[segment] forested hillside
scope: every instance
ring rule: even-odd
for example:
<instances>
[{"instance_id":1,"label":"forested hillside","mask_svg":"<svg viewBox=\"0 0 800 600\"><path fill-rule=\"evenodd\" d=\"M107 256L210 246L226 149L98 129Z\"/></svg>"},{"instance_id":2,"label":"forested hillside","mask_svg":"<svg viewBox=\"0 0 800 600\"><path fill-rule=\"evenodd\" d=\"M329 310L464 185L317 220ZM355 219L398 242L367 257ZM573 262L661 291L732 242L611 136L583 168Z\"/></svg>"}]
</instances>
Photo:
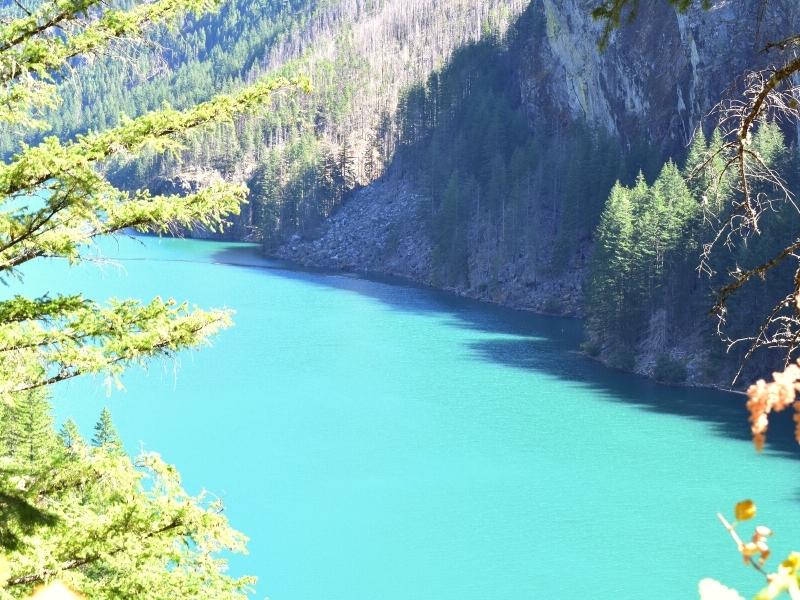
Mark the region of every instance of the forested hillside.
<instances>
[{"instance_id":1,"label":"forested hillside","mask_svg":"<svg viewBox=\"0 0 800 600\"><path fill-rule=\"evenodd\" d=\"M722 258L713 278L701 277L697 270L702 245L714 232L697 182L686 183L684 164L697 160L706 133L713 138L713 119L708 112L745 67L766 60L754 50L758 3L727 4L678 16L665 4L646 5L636 25L613 36L605 53L597 50L600 29L580 2L532 3L504 37L483 40L460 51L448 65L411 90L399 121L421 124L403 136L385 179L360 192L310 240L292 240L281 248L280 255L311 264L396 273L477 298L544 312L585 315L589 313L586 350L611 364L673 381L729 382L741 353L723 361L724 347L714 334L715 322L706 315L713 304L712 290L743 254ZM611 189L629 195L636 252L626 256L595 254L597 237L616 236L597 229ZM762 29L779 38L800 21L797 6L774 1L762 18ZM792 145L794 133L766 127L760 138L784 168L792 169L785 145ZM623 307L604 285L601 265L630 287ZM759 317L751 312L735 322L731 335L751 331ZM619 272L606 259L628 266ZM766 358L753 369L772 364ZM616 322L603 311L618 315Z\"/></svg>"},{"instance_id":2,"label":"forested hillside","mask_svg":"<svg viewBox=\"0 0 800 600\"><path fill-rule=\"evenodd\" d=\"M268 71L288 75L300 73L310 76L315 90L309 97L282 102L256 118L239 118L233 126L220 126L213 132L187 138L185 151L165 157L159 154L131 163L117 162L109 166L115 180L129 186L144 183L155 191L171 192L221 178L249 183L251 201L229 236L262 240L269 248L295 233L312 231L340 202L347 193L374 180L384 171L404 133L413 131L420 123L400 121L399 107L408 100L408 89L445 64L454 50L479 39L501 37L526 4L523 0L495 0L477 3L464 0L402 2L391 0L346 0L266 2L262 0L226 2L218 13L186 24L178 34L166 31L147 48L129 48L130 60L99 61L76 78L63 81L65 103L46 117L61 138L116 122L122 114L133 116L167 103L181 107L250 82ZM12 151L11 137L0 134L0 145Z\"/></svg>"},{"instance_id":3,"label":"forested hillside","mask_svg":"<svg viewBox=\"0 0 800 600\"><path fill-rule=\"evenodd\" d=\"M712 380L723 375L730 378L752 342L748 337L758 331L770 309L789 292L794 274L787 264L770 277L742 288L724 316L723 332L728 341L739 340L728 357L723 355L726 345L716 340L717 321L707 314L716 300L713 291L728 283L728 274L738 269L748 269L779 254L786 239L790 239L800 224L797 212L791 206L781 206L779 189L763 181L754 182L754 191L776 207L776 213L761 234L714 255L713 265L701 263L704 246L714 239L720 223L725 220L733 197L732 173L724 171L725 158L717 153L723 144L717 129L708 142L701 129L694 138L683 170L670 160L651 184L641 174L633 186L615 185L610 194L595 234L596 241L587 286L587 352L605 356L613 366L634 369L638 357L646 354L653 363L653 374L664 381L681 382L688 378L687 366L697 371L694 378ZM783 174L789 189L798 189L798 155L795 148L789 148L777 123L764 121L753 136L752 149L769 167ZM757 357L744 371L752 378L759 372L773 367L782 356L780 352ZM664 349L679 349L672 356Z\"/></svg>"},{"instance_id":4,"label":"forested hillside","mask_svg":"<svg viewBox=\"0 0 800 600\"><path fill-rule=\"evenodd\" d=\"M115 182L128 187L146 185L155 192L182 192L222 179L247 183L250 200L225 234L229 238L261 241L267 253L318 266L393 273L484 300L545 312L588 316L586 350L614 365L672 380L723 381L731 374L721 370L723 346L714 338L714 321L702 316L712 302L711 289L740 255L726 258L714 278L699 278L696 269L705 235L712 235L702 191L687 176L708 136L714 146L711 108L744 68L766 63L753 41L792 32L800 21L800 9L788 0L771 1L763 12L759 2L724 3L678 15L665 3L647 3L634 26L615 32L603 53L596 48L602 30L583 1L467 0L345 0L273 2L238 0L226 3L219 13L186 23L180 34L164 30L149 48L129 48L130 60L98 60L77 79L63 80L66 102L48 117L60 137L116 122L120 114L135 115L166 102L183 107L221 90L236 88L266 72L309 74L315 90L306 98L279 99L269 112L187 137L181 152L106 165ZM794 131L763 129L780 167L794 170ZM755 324L752 318L739 321L742 331ZM211 235L197 227L192 235Z\"/></svg>"}]
</instances>

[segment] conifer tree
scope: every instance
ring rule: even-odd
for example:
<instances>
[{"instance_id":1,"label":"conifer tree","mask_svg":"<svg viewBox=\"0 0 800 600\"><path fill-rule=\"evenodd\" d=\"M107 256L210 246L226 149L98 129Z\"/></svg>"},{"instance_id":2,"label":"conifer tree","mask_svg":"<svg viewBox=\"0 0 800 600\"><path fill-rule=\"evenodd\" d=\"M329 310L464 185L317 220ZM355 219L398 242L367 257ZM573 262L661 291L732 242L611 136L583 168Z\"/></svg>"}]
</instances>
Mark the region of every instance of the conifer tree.
<instances>
[{"instance_id":1,"label":"conifer tree","mask_svg":"<svg viewBox=\"0 0 800 600\"><path fill-rule=\"evenodd\" d=\"M104 407L98 420L94 427L94 435L91 442L94 447L100 448L112 452L122 452L122 442L112 420L110 410L106 407Z\"/></svg>"},{"instance_id":2,"label":"conifer tree","mask_svg":"<svg viewBox=\"0 0 800 600\"><path fill-rule=\"evenodd\" d=\"M692 140L683 173L690 190L700 207L710 218L718 218L729 201L729 197L731 190L730 175L725 172L724 158L720 153L724 143L719 129L715 127L710 140L707 140L701 128L698 130Z\"/></svg>"},{"instance_id":3,"label":"conifer tree","mask_svg":"<svg viewBox=\"0 0 800 600\"><path fill-rule=\"evenodd\" d=\"M320 176L320 185L324 198L324 204L323 209L326 215L336 206L341 198L343 191L340 167L338 157L329 149L323 154L322 170Z\"/></svg>"},{"instance_id":4,"label":"conifer tree","mask_svg":"<svg viewBox=\"0 0 800 600\"><path fill-rule=\"evenodd\" d=\"M654 197L642 171L637 176L635 184L630 190L630 201L634 223L633 246L631 252L631 277L629 283L629 292L630 300L638 315L643 311L653 292L654 274L659 261L659 250L661 233L659 229L659 199Z\"/></svg>"},{"instance_id":5,"label":"conifer tree","mask_svg":"<svg viewBox=\"0 0 800 600\"><path fill-rule=\"evenodd\" d=\"M336 180L340 196L355 186L356 182L355 159L350 143L349 139L346 135L338 152L337 161L337 176Z\"/></svg>"},{"instance_id":6,"label":"conifer tree","mask_svg":"<svg viewBox=\"0 0 800 600\"><path fill-rule=\"evenodd\" d=\"M711 168L705 163L709 160L708 147L708 143L702 128L699 127L692 139L687 156L684 172L689 179L689 186L693 193L700 197L708 191L712 184Z\"/></svg>"},{"instance_id":7,"label":"conifer tree","mask_svg":"<svg viewBox=\"0 0 800 600\"><path fill-rule=\"evenodd\" d=\"M662 169L653 186L652 193L660 197L662 201L661 210L662 237L666 252L670 252L680 245L684 244L692 238L695 222L699 212L699 207L684 178L674 161L669 160Z\"/></svg>"},{"instance_id":8,"label":"conifer tree","mask_svg":"<svg viewBox=\"0 0 800 600\"><path fill-rule=\"evenodd\" d=\"M14 496L0 490L0 539L10 571L0 583L1 598L27 598L34 585L56 578L91 599L134 598L220 598L224 600L244 600L253 578L231 578L224 573L224 561L215 556L223 550L242 551L246 539L231 529L220 512L220 503L188 495L181 487L177 471L154 454L143 454L133 461L123 452L108 452L108 446L83 445L75 424L68 420L59 439L50 428L24 429L24 441L6 458L6 468L0 470L0 481L16 482ZM28 402L17 402L13 408L25 417L33 412L38 422L53 422L46 394L37 392ZM28 439L37 440L37 448L49 447L30 460ZM18 514L28 510L27 519L19 519ZM108 421L103 429L114 428Z\"/></svg>"},{"instance_id":9,"label":"conifer tree","mask_svg":"<svg viewBox=\"0 0 800 600\"><path fill-rule=\"evenodd\" d=\"M78 426L72 418L68 418L64 423L59 433L59 437L65 449L71 451L76 451L85 445L85 443L80 433Z\"/></svg>"},{"instance_id":10,"label":"conifer tree","mask_svg":"<svg viewBox=\"0 0 800 600\"><path fill-rule=\"evenodd\" d=\"M366 149L363 162L363 171L364 179L368 182L372 182L378 174L379 170L379 162L377 146L378 146L378 139L373 135L368 137L366 144Z\"/></svg>"},{"instance_id":11,"label":"conifer tree","mask_svg":"<svg viewBox=\"0 0 800 600\"><path fill-rule=\"evenodd\" d=\"M595 243L588 297L588 310L591 330L600 337L619 335L624 341L628 341L631 335L630 318L629 278L634 260L634 236L633 209L631 202L633 193L617 182L611 191L596 232Z\"/></svg>"},{"instance_id":12,"label":"conifer tree","mask_svg":"<svg viewBox=\"0 0 800 600\"><path fill-rule=\"evenodd\" d=\"M466 202L464 195L465 190L462 185L460 173L455 169L448 179L439 209L433 220L434 261L444 277L445 283L461 282L466 275L467 268L466 261L467 251L466 226L468 215L465 208Z\"/></svg>"},{"instance_id":13,"label":"conifer tree","mask_svg":"<svg viewBox=\"0 0 800 600\"><path fill-rule=\"evenodd\" d=\"M6 409L8 416L6 420L4 433L8 454L12 458L15 465L24 471L28 472L38 469L53 451L56 441L56 437L54 433L50 405L43 390L37 390L19 394Z\"/></svg>"}]
</instances>

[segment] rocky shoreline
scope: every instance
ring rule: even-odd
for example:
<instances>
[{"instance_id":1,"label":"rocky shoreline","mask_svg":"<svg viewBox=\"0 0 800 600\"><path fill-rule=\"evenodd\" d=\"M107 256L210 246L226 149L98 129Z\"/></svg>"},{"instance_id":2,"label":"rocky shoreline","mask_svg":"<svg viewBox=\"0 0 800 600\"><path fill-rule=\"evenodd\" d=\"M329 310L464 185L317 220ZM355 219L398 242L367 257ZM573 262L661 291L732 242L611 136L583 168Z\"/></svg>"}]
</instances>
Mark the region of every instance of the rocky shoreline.
<instances>
[{"instance_id":1,"label":"rocky shoreline","mask_svg":"<svg viewBox=\"0 0 800 600\"><path fill-rule=\"evenodd\" d=\"M554 277L543 273L530 263L529 257L521 256L495 270L496 256L494 249L481 245L477 234L468 261L468 276L465 282L454 285L443 284L434 267L432 247L421 212L421 204L428 201L400 179L374 184L358 191L311 236L295 235L272 253L273 257L308 266L394 276L454 293L460 296L538 313L566 316L582 316L582 289L583 270L571 270Z\"/></svg>"}]
</instances>

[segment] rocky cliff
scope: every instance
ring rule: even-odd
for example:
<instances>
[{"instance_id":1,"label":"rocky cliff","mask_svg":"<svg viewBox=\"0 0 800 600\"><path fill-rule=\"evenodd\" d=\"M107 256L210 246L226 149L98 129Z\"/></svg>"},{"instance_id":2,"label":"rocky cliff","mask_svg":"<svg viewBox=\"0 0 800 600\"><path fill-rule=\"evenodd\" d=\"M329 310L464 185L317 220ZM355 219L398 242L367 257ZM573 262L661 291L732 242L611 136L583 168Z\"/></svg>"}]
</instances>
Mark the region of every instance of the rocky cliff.
<instances>
[{"instance_id":1,"label":"rocky cliff","mask_svg":"<svg viewBox=\"0 0 800 600\"><path fill-rule=\"evenodd\" d=\"M606 51L598 52L597 43L603 27L588 15L596 2L581 0L542 0L537 10L541 11L546 25L539 35L531 36L520 61L520 84L534 127L539 114L556 114L566 119L584 119L613 133L629 145L639 137L671 154L688 144L694 130L744 70L767 62L757 51L769 39L779 39L796 30L800 9L795 2L769 2L767 12L759 16L761 2L750 0L726 0L714 2L707 12L697 7L679 15L665 2L642 2L636 22L613 33Z\"/></svg>"}]
</instances>

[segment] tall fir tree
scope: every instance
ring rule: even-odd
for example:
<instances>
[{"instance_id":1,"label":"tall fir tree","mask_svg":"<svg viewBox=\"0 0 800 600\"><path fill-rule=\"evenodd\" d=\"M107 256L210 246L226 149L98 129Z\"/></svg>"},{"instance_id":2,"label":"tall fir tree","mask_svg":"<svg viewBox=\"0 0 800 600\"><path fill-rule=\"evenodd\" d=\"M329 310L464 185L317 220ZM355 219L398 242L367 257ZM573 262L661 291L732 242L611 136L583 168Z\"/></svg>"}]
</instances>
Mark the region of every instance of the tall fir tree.
<instances>
[{"instance_id":1,"label":"tall fir tree","mask_svg":"<svg viewBox=\"0 0 800 600\"><path fill-rule=\"evenodd\" d=\"M112 419L110 410L106 407L104 407L97 422L94 427L94 433L91 442L94 447L101 448L111 452L123 452L122 442L114 424Z\"/></svg>"},{"instance_id":2,"label":"tall fir tree","mask_svg":"<svg viewBox=\"0 0 800 600\"><path fill-rule=\"evenodd\" d=\"M630 297L629 278L634 262L634 212L631 202L633 194L618 182L612 188L595 235L595 249L593 255L587 307L590 327L601 339L610 336L619 336L624 343L631 339L632 331L630 325Z\"/></svg>"},{"instance_id":3,"label":"tall fir tree","mask_svg":"<svg viewBox=\"0 0 800 600\"><path fill-rule=\"evenodd\" d=\"M72 418L67 418L59 432L59 437L64 447L69 451L76 451L85 445L85 443L80 433L78 426Z\"/></svg>"},{"instance_id":4,"label":"tall fir tree","mask_svg":"<svg viewBox=\"0 0 800 600\"><path fill-rule=\"evenodd\" d=\"M53 429L50 403L43 389L19 394L10 405L5 408L7 416L5 420L3 435L8 455L13 457L15 466L29 472L37 470L48 458L52 454L57 441Z\"/></svg>"}]
</instances>

